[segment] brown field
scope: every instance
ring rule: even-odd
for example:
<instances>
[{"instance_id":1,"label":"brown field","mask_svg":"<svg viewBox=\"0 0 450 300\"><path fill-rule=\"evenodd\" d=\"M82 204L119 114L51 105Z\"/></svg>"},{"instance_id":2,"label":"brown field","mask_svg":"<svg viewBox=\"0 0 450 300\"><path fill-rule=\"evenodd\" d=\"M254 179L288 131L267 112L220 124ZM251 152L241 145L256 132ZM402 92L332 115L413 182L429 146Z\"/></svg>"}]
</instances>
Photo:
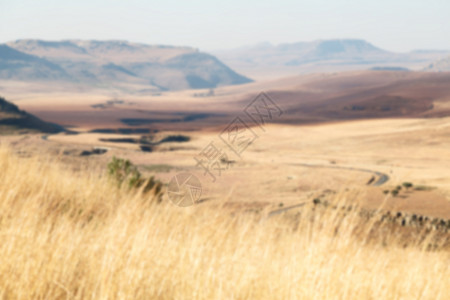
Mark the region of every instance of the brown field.
<instances>
[{"instance_id":1,"label":"brown field","mask_svg":"<svg viewBox=\"0 0 450 300\"><path fill-rule=\"evenodd\" d=\"M140 92L130 87L131 91L93 89L85 87L64 86L56 87L49 93L49 87L38 83L28 85L24 83L14 82L4 82L0 88L4 96L26 110L48 121L82 129L115 128L129 126L168 130L198 130L217 126L221 127L240 112L260 91L266 91L286 113L276 122L294 124L318 123L357 119L392 118L442 117L450 114L450 73L393 72L381 71L356 71L330 74L316 74L256 82L244 85L216 88L213 96L206 95L208 91L194 90L156 94ZM187 116L194 116L199 114L203 116L185 122L173 122ZM141 122L127 123L122 119L138 120Z\"/></svg>"}]
</instances>

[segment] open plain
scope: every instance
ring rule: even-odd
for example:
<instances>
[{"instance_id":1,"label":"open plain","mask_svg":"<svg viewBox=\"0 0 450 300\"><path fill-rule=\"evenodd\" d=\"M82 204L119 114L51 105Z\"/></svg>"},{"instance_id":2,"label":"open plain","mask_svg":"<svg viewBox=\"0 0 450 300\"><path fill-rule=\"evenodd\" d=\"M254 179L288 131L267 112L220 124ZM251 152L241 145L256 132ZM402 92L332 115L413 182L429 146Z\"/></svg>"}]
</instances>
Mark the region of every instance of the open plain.
<instances>
[{"instance_id":1,"label":"open plain","mask_svg":"<svg viewBox=\"0 0 450 300\"><path fill-rule=\"evenodd\" d=\"M68 88L46 93L39 90L39 85L25 89L13 81L1 87L16 104L44 120L66 126L68 132L21 137L8 137L22 152L33 149L43 152L62 153L66 161L74 161L105 166L113 156L128 158L144 172L151 173L166 183L177 173L190 172L200 179L203 191L201 201L247 203L272 209L294 205L318 198L323 200L343 191L355 191L365 200L363 205L375 209L382 205L384 209L450 219L450 186L448 181L450 149L450 74L442 73L359 71L330 74L316 74L257 82L244 85L218 88L212 91L190 90L149 95L136 93L126 94L101 90L78 91ZM256 139L239 156L222 141L226 128L237 117L242 117ZM244 114L247 105L263 90L281 111L265 117L267 123L259 127ZM222 162L220 169L206 170L194 159L211 143L226 155L229 162ZM104 155L80 156L83 151L89 151L97 147L109 149ZM417 188L405 189L394 196L391 191L406 182ZM167 139L172 136L186 137L180 141Z\"/></svg>"}]
</instances>

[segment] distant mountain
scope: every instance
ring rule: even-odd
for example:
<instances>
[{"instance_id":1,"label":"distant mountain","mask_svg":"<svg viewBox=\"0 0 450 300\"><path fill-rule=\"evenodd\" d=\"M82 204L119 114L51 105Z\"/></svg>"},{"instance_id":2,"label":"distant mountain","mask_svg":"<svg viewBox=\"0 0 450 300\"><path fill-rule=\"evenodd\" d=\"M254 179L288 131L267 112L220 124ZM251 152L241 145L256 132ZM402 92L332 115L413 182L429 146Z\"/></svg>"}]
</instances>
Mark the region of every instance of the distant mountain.
<instances>
[{"instance_id":1,"label":"distant mountain","mask_svg":"<svg viewBox=\"0 0 450 300\"><path fill-rule=\"evenodd\" d=\"M263 63L277 65L299 65L315 61L334 60L344 60L347 62L359 62L380 61L392 53L378 48L363 40L343 39L341 40L321 40L309 42L301 42L289 44L272 45L269 43L264 43L253 46L240 48L228 51L217 52L217 54L225 60L235 59L244 61L250 63Z\"/></svg>"},{"instance_id":2,"label":"distant mountain","mask_svg":"<svg viewBox=\"0 0 450 300\"><path fill-rule=\"evenodd\" d=\"M427 71L446 72L450 72L450 56L449 56L442 59L440 59L432 63L427 67L424 69Z\"/></svg>"},{"instance_id":3,"label":"distant mountain","mask_svg":"<svg viewBox=\"0 0 450 300\"><path fill-rule=\"evenodd\" d=\"M283 44L277 47L279 51L295 54L299 57L286 61L286 65L299 65L310 62L328 60L345 60L349 62L365 62L378 61L390 53L380 49L362 40L327 40L325 41L317 41L309 43Z\"/></svg>"},{"instance_id":4,"label":"distant mountain","mask_svg":"<svg viewBox=\"0 0 450 300\"><path fill-rule=\"evenodd\" d=\"M59 66L45 59L23 53L5 45L0 45L0 78L5 79L31 80L42 79L68 79L69 77L65 71Z\"/></svg>"},{"instance_id":5,"label":"distant mountain","mask_svg":"<svg viewBox=\"0 0 450 300\"><path fill-rule=\"evenodd\" d=\"M103 86L106 85L123 84L139 85L147 88L151 86L155 90L176 90L194 88L212 88L223 85L250 83L250 79L236 73L213 56L188 47L156 46L119 41L68 40L64 41L18 40L4 45L0 45L0 78L7 79L32 80L51 80L58 79L72 82Z\"/></svg>"},{"instance_id":6,"label":"distant mountain","mask_svg":"<svg viewBox=\"0 0 450 300\"><path fill-rule=\"evenodd\" d=\"M430 62L446 53L450 54L450 51L433 51L429 50L415 51L408 53L395 53L381 49L364 40L354 39L335 39L331 40L322 40L275 45L266 42L251 46L228 50L217 51L213 53L228 65L237 70L248 74L262 72L270 70L279 71L294 71L298 73L306 73L326 71L337 71L369 69L373 67L382 67L417 69L421 69Z\"/></svg>"},{"instance_id":7,"label":"distant mountain","mask_svg":"<svg viewBox=\"0 0 450 300\"><path fill-rule=\"evenodd\" d=\"M409 69L408 68L398 67L392 67L387 66L383 67L374 67L369 70L380 71L401 71L399 72L409 71Z\"/></svg>"},{"instance_id":8,"label":"distant mountain","mask_svg":"<svg viewBox=\"0 0 450 300\"><path fill-rule=\"evenodd\" d=\"M7 134L21 132L31 132L54 133L64 131L63 127L56 124L49 123L45 122L38 118L26 112L21 110L15 105L5 100L4 98L0 97L0 134Z\"/></svg>"}]
</instances>

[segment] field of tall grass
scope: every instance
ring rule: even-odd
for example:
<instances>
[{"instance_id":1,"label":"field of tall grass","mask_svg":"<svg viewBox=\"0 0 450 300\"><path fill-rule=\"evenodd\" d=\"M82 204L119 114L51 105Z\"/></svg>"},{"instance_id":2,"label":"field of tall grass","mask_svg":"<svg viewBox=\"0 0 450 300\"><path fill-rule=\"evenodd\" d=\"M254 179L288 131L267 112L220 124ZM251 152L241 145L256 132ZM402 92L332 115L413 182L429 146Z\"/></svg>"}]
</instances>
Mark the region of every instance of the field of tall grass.
<instances>
[{"instance_id":1,"label":"field of tall grass","mask_svg":"<svg viewBox=\"0 0 450 300\"><path fill-rule=\"evenodd\" d=\"M176 207L166 199L159 205L152 195L118 188L105 174L87 170L78 172L70 171L56 159L40 156L20 159L5 146L0 146L0 299L434 299L448 299L450 292L450 251L438 247L431 250L428 246L433 237L411 235L410 240L405 241L405 236L390 228L377 226L373 220L361 218L357 213L349 212L345 215L337 210L321 210L313 205L305 207L299 215L277 215L269 218L266 211L252 212L231 211L224 203L207 202L187 208Z\"/></svg>"}]
</instances>

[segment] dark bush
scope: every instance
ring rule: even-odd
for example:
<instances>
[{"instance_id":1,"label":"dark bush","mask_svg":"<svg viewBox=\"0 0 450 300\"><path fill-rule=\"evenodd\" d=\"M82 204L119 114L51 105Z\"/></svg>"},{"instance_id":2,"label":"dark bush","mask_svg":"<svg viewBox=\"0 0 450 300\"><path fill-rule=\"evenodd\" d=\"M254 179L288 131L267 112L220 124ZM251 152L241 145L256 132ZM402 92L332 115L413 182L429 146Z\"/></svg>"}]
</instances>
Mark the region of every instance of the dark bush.
<instances>
[{"instance_id":1,"label":"dark bush","mask_svg":"<svg viewBox=\"0 0 450 300\"><path fill-rule=\"evenodd\" d=\"M154 191L154 195L160 195L162 190L162 183L158 180L157 180L152 176L149 178L144 178L135 165L134 165L128 160L113 157L111 162L108 165L108 173L117 183L120 187L124 183L128 185L128 188L143 188L144 193L150 192L152 190Z\"/></svg>"},{"instance_id":2,"label":"dark bush","mask_svg":"<svg viewBox=\"0 0 450 300\"><path fill-rule=\"evenodd\" d=\"M413 185L413 184L409 182L405 182L401 185L407 189L411 188Z\"/></svg>"}]
</instances>

